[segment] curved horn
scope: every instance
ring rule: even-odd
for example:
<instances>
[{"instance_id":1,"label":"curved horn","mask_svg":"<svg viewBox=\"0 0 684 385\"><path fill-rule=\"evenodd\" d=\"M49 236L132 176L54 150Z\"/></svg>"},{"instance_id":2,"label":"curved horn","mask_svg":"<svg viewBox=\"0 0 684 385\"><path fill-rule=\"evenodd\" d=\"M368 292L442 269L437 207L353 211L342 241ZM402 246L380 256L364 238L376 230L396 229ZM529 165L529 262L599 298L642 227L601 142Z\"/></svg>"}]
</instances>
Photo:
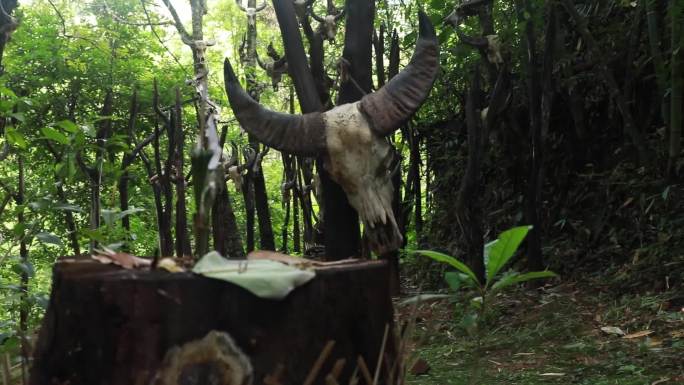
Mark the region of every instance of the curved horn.
<instances>
[{"instance_id":1,"label":"curved horn","mask_svg":"<svg viewBox=\"0 0 684 385\"><path fill-rule=\"evenodd\" d=\"M263 10L267 5L267 3L265 1L255 9L255 12L259 12Z\"/></svg>"},{"instance_id":2,"label":"curved horn","mask_svg":"<svg viewBox=\"0 0 684 385\"><path fill-rule=\"evenodd\" d=\"M309 11L311 17L320 23L325 23L325 19L319 16L314 12L312 8Z\"/></svg>"},{"instance_id":3,"label":"curved horn","mask_svg":"<svg viewBox=\"0 0 684 385\"><path fill-rule=\"evenodd\" d=\"M420 10L419 15L419 35L414 53L408 65L379 90L363 97L360 103L360 107L369 120L375 133L381 136L387 136L403 124L416 112L428 95L439 71L439 46L434 28L425 13Z\"/></svg>"},{"instance_id":4,"label":"curved horn","mask_svg":"<svg viewBox=\"0 0 684 385\"><path fill-rule=\"evenodd\" d=\"M281 151L298 155L309 156L315 155L325 150L326 141L325 126L322 114L317 112L300 115L294 115L276 112L266 109L248 95L241 86L228 59L224 63L224 78L227 95L235 116L244 129L266 145Z\"/></svg>"}]
</instances>

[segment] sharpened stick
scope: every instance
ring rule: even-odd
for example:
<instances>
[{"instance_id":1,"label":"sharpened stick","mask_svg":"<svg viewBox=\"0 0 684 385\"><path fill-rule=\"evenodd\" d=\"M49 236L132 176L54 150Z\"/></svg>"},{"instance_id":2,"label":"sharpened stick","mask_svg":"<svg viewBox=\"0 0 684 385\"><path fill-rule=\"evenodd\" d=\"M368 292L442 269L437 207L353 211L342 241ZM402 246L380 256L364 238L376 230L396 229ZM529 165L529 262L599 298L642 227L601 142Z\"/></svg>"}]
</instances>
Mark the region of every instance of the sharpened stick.
<instances>
[{"instance_id":1,"label":"sharpened stick","mask_svg":"<svg viewBox=\"0 0 684 385\"><path fill-rule=\"evenodd\" d=\"M327 359L331 352L335 344L335 340L329 340L326 344L319 355L316 361L312 367L303 384L304 385L311 385L314 381L320 371L322 366Z\"/></svg>"}]
</instances>

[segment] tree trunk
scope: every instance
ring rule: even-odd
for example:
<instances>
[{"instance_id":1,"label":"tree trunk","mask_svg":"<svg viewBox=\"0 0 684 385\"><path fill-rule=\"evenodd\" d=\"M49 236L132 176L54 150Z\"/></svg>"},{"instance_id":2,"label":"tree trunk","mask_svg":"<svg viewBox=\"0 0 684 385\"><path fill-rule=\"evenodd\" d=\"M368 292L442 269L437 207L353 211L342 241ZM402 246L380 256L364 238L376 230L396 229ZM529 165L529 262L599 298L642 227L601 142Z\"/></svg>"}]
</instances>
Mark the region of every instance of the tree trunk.
<instances>
[{"instance_id":1,"label":"tree trunk","mask_svg":"<svg viewBox=\"0 0 684 385\"><path fill-rule=\"evenodd\" d=\"M270 250L275 250L275 245L267 194L264 177L261 168L261 159L259 158L253 167L249 169L245 180L247 184L251 184L251 188L246 191L254 193L249 199L253 199L258 221L261 249ZM246 90L254 100L259 100L259 91L256 76L256 46L257 42L256 13L251 11L247 13L247 22L246 54L244 62L246 77ZM251 135L249 135L249 142L257 155L261 150L258 141ZM255 0L248 0L247 5L248 9L256 9L257 5ZM253 222L254 211L247 213ZM254 231L254 226L248 227L248 231Z\"/></svg>"},{"instance_id":2,"label":"tree trunk","mask_svg":"<svg viewBox=\"0 0 684 385\"><path fill-rule=\"evenodd\" d=\"M481 201L478 197L482 187L482 160L484 150L480 115L476 112L479 103L480 85L480 78L479 67L476 67L473 73L465 108L468 136L468 157L466 169L462 180L455 209L460 226L466 240L468 261L473 271L481 282L484 282L485 272L483 257L484 240Z\"/></svg>"},{"instance_id":3,"label":"tree trunk","mask_svg":"<svg viewBox=\"0 0 684 385\"><path fill-rule=\"evenodd\" d=\"M656 75L656 80L658 87L658 97L661 103L661 117L666 126L670 123L669 118L669 107L666 96L667 82L667 73L663 58L662 51L660 45L662 40L660 31L661 17L658 11L657 0L642 0L647 13L648 34L650 50L653 61L654 70Z\"/></svg>"},{"instance_id":4,"label":"tree trunk","mask_svg":"<svg viewBox=\"0 0 684 385\"><path fill-rule=\"evenodd\" d=\"M118 182L118 186L120 203L120 211L124 212L129 209L128 203L129 199L128 192L128 184L130 176L127 169L133 161L131 158L131 154L124 154L122 158L121 168L122 172ZM131 99L131 103L129 111L129 120L127 130L128 139L127 141L129 146L132 147L135 141L135 124L137 117L138 109L137 94L137 90L134 90ZM130 232L130 219L128 215L126 215L121 218L122 226L126 232L127 239Z\"/></svg>"},{"instance_id":5,"label":"tree trunk","mask_svg":"<svg viewBox=\"0 0 684 385\"><path fill-rule=\"evenodd\" d=\"M6 44L11 36L12 32L17 28L17 21L11 16L18 4L18 0L0 0L3 8L4 12L0 12L0 75L4 74L4 68L2 65L2 60Z\"/></svg>"},{"instance_id":6,"label":"tree trunk","mask_svg":"<svg viewBox=\"0 0 684 385\"><path fill-rule=\"evenodd\" d=\"M20 279L20 289L21 293L20 302L19 333L21 340L21 354L22 360L21 371L23 383L26 383L26 374L29 367L29 360L31 353L28 333L29 329L28 321L30 305L28 302L29 284L29 254L25 230L22 230L20 237L20 256L21 262L26 268L21 270ZM18 212L17 223L21 226L25 226L24 208L22 207L25 203L25 178L23 158L21 154L17 154L18 178L18 187L15 199L16 204L20 207Z\"/></svg>"},{"instance_id":7,"label":"tree trunk","mask_svg":"<svg viewBox=\"0 0 684 385\"><path fill-rule=\"evenodd\" d=\"M621 91L613 73L609 68L605 55L603 55L600 48L590 32L587 25L587 21L578 12L571 0L562 0L564 7L573 20L577 30L582 37L592 58L597 61L599 73L604 79L612 97L616 104L623 118L623 122L625 130L630 137L637 151L638 158L637 163L648 162L648 148L642 133L636 125L631 111L624 95Z\"/></svg>"},{"instance_id":8,"label":"tree trunk","mask_svg":"<svg viewBox=\"0 0 684 385\"><path fill-rule=\"evenodd\" d=\"M255 165L257 168L253 178L255 203L257 214L260 238L260 247L264 250L275 250L275 241L268 202L268 199L264 176L261 167L261 160L258 160L259 164Z\"/></svg>"},{"instance_id":9,"label":"tree trunk","mask_svg":"<svg viewBox=\"0 0 684 385\"><path fill-rule=\"evenodd\" d=\"M173 168L168 175L172 175L175 180L176 188L176 218L175 223L176 245L176 255L180 257L192 255L189 232L188 232L186 203L185 192L184 165L184 142L185 136L183 130L181 97L179 88L175 88L175 102L172 122L175 148L169 149L174 152L173 161ZM202 182L195 181L197 184Z\"/></svg>"},{"instance_id":10,"label":"tree trunk","mask_svg":"<svg viewBox=\"0 0 684 385\"><path fill-rule=\"evenodd\" d=\"M113 95L112 90L106 90L105 97L100 114L101 117L108 117L102 119L99 123L96 135L96 148L95 165L89 172L87 167L83 167L89 176L91 193L90 200L90 231L96 231L100 226L100 214L101 210L100 193L102 178L102 167L105 160L106 146L106 141L111 135L111 121L110 117L113 111ZM93 238L90 243L90 252L92 253L93 249L97 247L97 241Z\"/></svg>"},{"instance_id":11,"label":"tree trunk","mask_svg":"<svg viewBox=\"0 0 684 385\"><path fill-rule=\"evenodd\" d=\"M343 53L343 58L347 66L346 70L350 80L341 84L337 105L358 101L366 94L372 92L372 45L373 23L375 12L375 6L374 1L360 0L347 0L345 6L346 13L345 34L345 43ZM360 239L358 214L349 203L346 195L340 186L333 181L320 165L323 163L319 160L319 173L321 181L325 209L324 230L326 249L326 256L328 260L338 260L360 255Z\"/></svg>"},{"instance_id":12,"label":"tree trunk","mask_svg":"<svg viewBox=\"0 0 684 385\"><path fill-rule=\"evenodd\" d=\"M237 285L188 273L170 274L164 271L125 270L91 261L67 261L56 263L51 297L35 351L30 384L68 383L72 385L148 385L162 365L162 360L169 350L205 336L212 331L224 332L230 335L254 368L254 384L266 383L266 376L281 372L277 382L283 385L301 385L328 341L335 340L335 345L312 384L321 385L329 383L324 379L338 359L346 360L338 382L347 384L360 355L370 368L375 368L381 347L385 328L393 329L392 303L386 289L388 277L385 263L378 261L354 263L316 269L316 277L309 283L296 289L283 300L270 300L259 298ZM187 373L206 375L213 366L200 360L206 350L199 350L195 360L184 365L186 375L172 384L190 384ZM389 366L394 363L395 353L391 331L385 350ZM384 366L380 384L386 383Z\"/></svg>"},{"instance_id":13,"label":"tree trunk","mask_svg":"<svg viewBox=\"0 0 684 385\"><path fill-rule=\"evenodd\" d=\"M322 158L316 162L323 190L325 213L324 225L326 256L329 260L342 259L359 254L360 238L358 228L358 217L347 201L346 196L339 185L333 182L325 171L322 165ZM310 70L297 24L297 20L292 3L274 0L273 4L278 19L288 64L290 75L293 80L301 108L304 113L322 110L322 105ZM347 9L347 26L360 20L357 8L353 11ZM373 29L369 28L367 38L369 66L370 66L370 33ZM357 16L350 18L352 12ZM370 8L374 8L371 1ZM348 32L347 39L351 38ZM370 21L372 23L372 15Z\"/></svg>"},{"instance_id":14,"label":"tree trunk","mask_svg":"<svg viewBox=\"0 0 684 385\"><path fill-rule=\"evenodd\" d=\"M230 195L225 180L221 180L217 198L214 203L214 207L212 211L212 226L214 242L214 247L220 254L229 258L242 259L245 255L239 230L237 226L237 221L232 206Z\"/></svg>"},{"instance_id":15,"label":"tree trunk","mask_svg":"<svg viewBox=\"0 0 684 385\"><path fill-rule=\"evenodd\" d=\"M156 178L152 177L150 178L155 196L159 195L159 199L155 198L155 202L158 218L160 253L161 257L169 257L173 255L174 249L174 242L171 230L172 226L172 202L173 196L170 177L172 161L175 135L174 135L170 120L167 115L163 113L159 105L159 95L156 78L154 84L153 105L156 113L155 126L155 138L153 142L154 150L154 168ZM161 132L157 119L161 119L167 133L168 140L167 153L167 159L162 168L161 153L161 145L159 139Z\"/></svg>"},{"instance_id":16,"label":"tree trunk","mask_svg":"<svg viewBox=\"0 0 684 385\"><path fill-rule=\"evenodd\" d=\"M670 180L675 180L677 175L677 163L680 157L681 148L682 124L682 110L684 107L684 53L681 52L684 47L684 35L682 25L684 22L684 6L678 1L672 0L670 4L671 34L671 44L672 54L670 68L671 66L671 94L670 131L669 156L668 161L667 174Z\"/></svg>"}]
</instances>

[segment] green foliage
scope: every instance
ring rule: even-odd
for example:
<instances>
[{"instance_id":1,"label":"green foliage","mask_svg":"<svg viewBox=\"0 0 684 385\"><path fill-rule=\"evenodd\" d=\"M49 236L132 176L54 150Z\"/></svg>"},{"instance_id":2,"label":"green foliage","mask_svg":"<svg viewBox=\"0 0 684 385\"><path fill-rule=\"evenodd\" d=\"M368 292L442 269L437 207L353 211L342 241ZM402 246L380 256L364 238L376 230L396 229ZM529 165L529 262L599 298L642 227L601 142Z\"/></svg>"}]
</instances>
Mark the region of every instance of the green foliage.
<instances>
[{"instance_id":1,"label":"green foliage","mask_svg":"<svg viewBox=\"0 0 684 385\"><path fill-rule=\"evenodd\" d=\"M515 254L519 246L532 226L520 226L505 231L495 240L485 245L484 258L486 273L485 283L480 282L473 271L464 263L451 256L431 250L416 250L410 252L426 256L436 261L447 264L461 272L462 273L446 272L445 279L451 289L456 290L464 284L469 287L477 287L483 295L490 291L496 291L515 284L537 279L553 277L557 275L550 271L533 272L521 274L516 272L507 273L497 279L499 273Z\"/></svg>"},{"instance_id":2,"label":"green foliage","mask_svg":"<svg viewBox=\"0 0 684 385\"><path fill-rule=\"evenodd\" d=\"M490 310L489 299L494 293L517 284L536 279L550 278L558 275L550 271L545 271L522 273L511 271L501 274L502 269L508 264L532 226L518 226L502 232L497 239L485 245L484 258L486 272L485 281L481 282L473 271L466 264L451 256L430 250L419 250L410 252L425 256L441 263L449 265L458 271L446 271L444 278L451 291L455 293L463 289L474 289L474 295L470 296L467 302L470 309L463 314L461 320L461 326L470 334L481 339L482 325L485 317Z\"/></svg>"}]
</instances>

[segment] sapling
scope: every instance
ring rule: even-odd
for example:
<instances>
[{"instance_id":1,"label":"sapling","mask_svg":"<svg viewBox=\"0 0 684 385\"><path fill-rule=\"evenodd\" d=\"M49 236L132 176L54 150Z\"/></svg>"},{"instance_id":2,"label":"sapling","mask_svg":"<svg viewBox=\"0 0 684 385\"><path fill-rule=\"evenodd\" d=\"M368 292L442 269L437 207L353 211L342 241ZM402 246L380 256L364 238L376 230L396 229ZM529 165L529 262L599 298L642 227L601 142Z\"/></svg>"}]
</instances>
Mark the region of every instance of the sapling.
<instances>
[{"instance_id":1,"label":"sapling","mask_svg":"<svg viewBox=\"0 0 684 385\"><path fill-rule=\"evenodd\" d=\"M485 269L484 283L479 279L470 267L456 258L439 252L428 250L417 250L412 253L424 255L439 262L448 264L458 271L445 272L445 280L454 293L463 287L475 289L475 296L469 300L469 305L474 311L466 314L463 318L463 325L469 334L476 338L477 346L474 356L477 370L483 333L482 326L484 317L488 312L491 305L489 299L499 291L519 283L537 279L554 277L558 275L549 270L524 273L510 271L500 274L502 270L510 261L532 226L518 226L502 232L497 239L485 245L483 254Z\"/></svg>"}]
</instances>

